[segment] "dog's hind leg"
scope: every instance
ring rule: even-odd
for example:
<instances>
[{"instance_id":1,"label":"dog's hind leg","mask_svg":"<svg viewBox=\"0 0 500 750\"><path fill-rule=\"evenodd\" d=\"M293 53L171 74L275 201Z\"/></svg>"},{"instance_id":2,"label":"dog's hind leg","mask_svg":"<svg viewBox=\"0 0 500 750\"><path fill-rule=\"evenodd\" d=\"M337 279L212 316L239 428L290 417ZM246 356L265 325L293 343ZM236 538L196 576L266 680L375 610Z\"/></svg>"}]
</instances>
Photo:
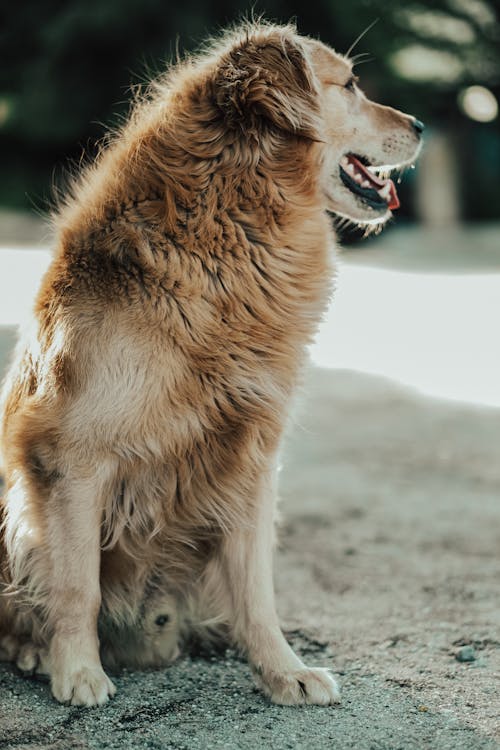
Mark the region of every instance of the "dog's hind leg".
<instances>
[{"instance_id":1,"label":"dog's hind leg","mask_svg":"<svg viewBox=\"0 0 500 750\"><path fill-rule=\"evenodd\" d=\"M25 609L13 592L8 592L1 596L1 589L9 590L7 582L3 580L0 584L0 661L6 661L15 662L17 667L24 673L49 675L48 649L40 629L38 620L34 614Z\"/></svg>"},{"instance_id":2,"label":"dog's hind leg","mask_svg":"<svg viewBox=\"0 0 500 750\"><path fill-rule=\"evenodd\" d=\"M270 475L264 475L261 480L256 499L253 527L245 526L231 532L225 539L222 546L222 570L229 590L231 611L230 617L234 640L246 652L253 669L257 683L273 702L281 704L313 704L328 705L339 701L338 688L328 669L307 668L287 643L280 629L275 606L272 572L272 552L274 540L274 523L275 503L274 482Z\"/></svg>"}]
</instances>

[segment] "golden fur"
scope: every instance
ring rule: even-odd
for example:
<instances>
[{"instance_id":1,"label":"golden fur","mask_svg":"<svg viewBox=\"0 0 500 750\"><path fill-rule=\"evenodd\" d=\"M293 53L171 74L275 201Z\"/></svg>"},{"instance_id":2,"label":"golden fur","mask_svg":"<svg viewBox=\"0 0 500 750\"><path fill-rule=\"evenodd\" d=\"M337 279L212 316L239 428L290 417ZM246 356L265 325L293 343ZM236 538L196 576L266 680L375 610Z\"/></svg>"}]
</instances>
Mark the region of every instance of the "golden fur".
<instances>
[{"instance_id":1,"label":"golden fur","mask_svg":"<svg viewBox=\"0 0 500 750\"><path fill-rule=\"evenodd\" d=\"M4 388L2 446L5 479L2 573L6 594L0 602L0 628L4 653L26 670L48 671L56 699L86 705L103 704L115 689L100 664L162 665L175 658L182 641L194 630L206 637L221 628L247 654L259 684L272 700L282 703L334 703L339 695L328 670L307 669L283 639L276 616L271 574L275 500L274 477L277 452L303 359L330 295L334 238L327 209L361 222L383 222L390 214L374 216L339 183L338 160L347 150L365 154L374 164L401 164L414 158L419 143L409 117L346 90L351 64L320 43L299 36L292 27L248 23L225 35L206 52L173 67L134 108L128 123L77 182L56 217L57 241L54 257L36 299L33 330L22 341Z\"/></svg>"}]
</instances>

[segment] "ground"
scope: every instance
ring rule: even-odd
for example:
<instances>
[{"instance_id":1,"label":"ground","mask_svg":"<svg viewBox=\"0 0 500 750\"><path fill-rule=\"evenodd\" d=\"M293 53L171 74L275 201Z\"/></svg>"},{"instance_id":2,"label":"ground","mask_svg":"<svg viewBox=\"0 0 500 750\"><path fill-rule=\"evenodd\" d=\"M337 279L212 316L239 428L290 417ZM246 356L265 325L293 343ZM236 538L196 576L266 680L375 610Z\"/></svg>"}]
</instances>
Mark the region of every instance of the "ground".
<instances>
[{"instance_id":1,"label":"ground","mask_svg":"<svg viewBox=\"0 0 500 750\"><path fill-rule=\"evenodd\" d=\"M500 430L498 359L490 356L498 339L494 314L500 295L500 259L498 226L430 236L420 230L394 231L366 249L347 253L341 268L337 298L318 339L285 450L281 475L282 524L275 571L280 614L288 637L309 665L330 666L342 685L343 701L339 707L273 707L254 689L247 665L231 651L220 657L187 657L161 672L126 672L117 677L118 695L102 710L57 706L44 683L23 679L8 665L0 665L0 749L143 748L174 750L201 748L324 748L366 750L491 750L500 748L500 463L497 456ZM23 297L19 273L29 265L37 279L44 264L43 252L12 255L0 249L0 285L12 298L0 321L0 367L13 342L13 304ZM391 316L394 285L405 290ZM481 283L487 278L497 293L490 298ZM448 388L455 401L442 399ZM475 255L467 254L473 236ZM372 361L374 340L378 357Z\"/></svg>"}]
</instances>

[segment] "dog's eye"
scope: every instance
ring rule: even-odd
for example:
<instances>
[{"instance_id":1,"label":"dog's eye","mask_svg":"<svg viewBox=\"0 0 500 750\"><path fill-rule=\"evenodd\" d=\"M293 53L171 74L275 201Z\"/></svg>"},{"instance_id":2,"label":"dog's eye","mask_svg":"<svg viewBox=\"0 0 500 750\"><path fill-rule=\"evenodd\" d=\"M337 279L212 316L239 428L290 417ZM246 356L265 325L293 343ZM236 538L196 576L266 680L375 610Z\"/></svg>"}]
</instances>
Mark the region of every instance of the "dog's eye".
<instances>
[{"instance_id":1,"label":"dog's eye","mask_svg":"<svg viewBox=\"0 0 500 750\"><path fill-rule=\"evenodd\" d=\"M351 76L351 77L347 82L344 87L346 89L351 92L355 92L355 85L358 79L356 76Z\"/></svg>"},{"instance_id":2,"label":"dog's eye","mask_svg":"<svg viewBox=\"0 0 500 750\"><path fill-rule=\"evenodd\" d=\"M163 627L170 619L169 615L165 614L162 614L157 617L155 621L155 624L160 627Z\"/></svg>"}]
</instances>

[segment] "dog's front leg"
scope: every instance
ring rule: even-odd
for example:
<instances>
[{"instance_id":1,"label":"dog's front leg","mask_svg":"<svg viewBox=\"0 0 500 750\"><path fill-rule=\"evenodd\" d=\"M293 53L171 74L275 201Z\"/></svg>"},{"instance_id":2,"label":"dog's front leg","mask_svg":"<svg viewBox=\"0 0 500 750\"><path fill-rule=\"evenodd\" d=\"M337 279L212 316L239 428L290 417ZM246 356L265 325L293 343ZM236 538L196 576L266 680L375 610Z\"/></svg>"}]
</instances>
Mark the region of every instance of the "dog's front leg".
<instances>
[{"instance_id":1,"label":"dog's front leg","mask_svg":"<svg viewBox=\"0 0 500 750\"><path fill-rule=\"evenodd\" d=\"M252 666L257 683L273 702L281 704L313 704L328 705L339 701L339 692L336 684L328 669L306 667L287 643L280 629L275 604L272 568L275 504L274 480L270 474L262 477L257 494L253 522L247 527L232 531L225 538L222 547L222 564L224 576L228 585L232 610L231 623L234 640L246 653Z\"/></svg>"},{"instance_id":2,"label":"dog's front leg","mask_svg":"<svg viewBox=\"0 0 500 750\"><path fill-rule=\"evenodd\" d=\"M72 471L70 475L61 477L56 483L50 495L46 524L46 543L50 557L50 585L47 606L47 622L51 636L49 656L52 693L58 701L87 706L104 704L116 690L103 670L100 662L97 623L101 599L100 590L100 557L101 525L103 494L109 478L108 473L104 468L98 468L92 475Z\"/></svg>"}]
</instances>

